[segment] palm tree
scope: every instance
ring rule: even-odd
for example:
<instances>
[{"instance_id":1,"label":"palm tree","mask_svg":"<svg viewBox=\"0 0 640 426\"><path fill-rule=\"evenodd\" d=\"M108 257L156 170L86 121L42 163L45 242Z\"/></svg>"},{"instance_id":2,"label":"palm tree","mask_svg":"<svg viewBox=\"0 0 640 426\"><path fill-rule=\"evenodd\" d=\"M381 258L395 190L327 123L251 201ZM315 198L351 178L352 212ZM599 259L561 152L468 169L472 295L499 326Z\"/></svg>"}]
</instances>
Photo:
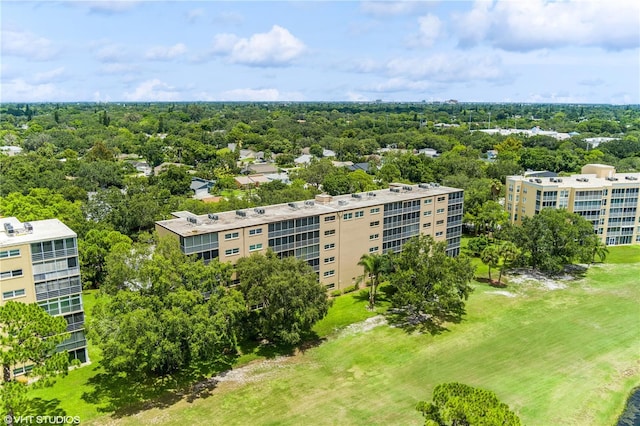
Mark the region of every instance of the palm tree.
<instances>
[{"instance_id":1,"label":"palm tree","mask_svg":"<svg viewBox=\"0 0 640 426\"><path fill-rule=\"evenodd\" d=\"M491 268L499 266L500 256L498 247L494 245L489 245L481 252L481 261L487 265L489 269L488 268L489 281L492 282L491 273Z\"/></svg>"},{"instance_id":2,"label":"palm tree","mask_svg":"<svg viewBox=\"0 0 640 426\"><path fill-rule=\"evenodd\" d=\"M594 242L594 244L592 248L592 263L595 263L595 257L597 256L600 260L600 262L603 262L609 252L608 248L607 248L606 244L604 244L600 238L596 238Z\"/></svg>"},{"instance_id":3,"label":"palm tree","mask_svg":"<svg viewBox=\"0 0 640 426\"><path fill-rule=\"evenodd\" d=\"M512 262L516 260L520 253L520 251L516 245L512 242L508 241L501 245L498 252L503 261L502 267L500 268L500 272L498 282L499 285L501 282L501 277L504 271Z\"/></svg>"},{"instance_id":4,"label":"palm tree","mask_svg":"<svg viewBox=\"0 0 640 426\"><path fill-rule=\"evenodd\" d=\"M371 285L369 291L369 309L372 310L374 309L376 293L379 280L380 274L384 272L385 263L383 255L375 254L363 254L357 264L364 267L364 276L369 278L371 281Z\"/></svg>"}]
</instances>

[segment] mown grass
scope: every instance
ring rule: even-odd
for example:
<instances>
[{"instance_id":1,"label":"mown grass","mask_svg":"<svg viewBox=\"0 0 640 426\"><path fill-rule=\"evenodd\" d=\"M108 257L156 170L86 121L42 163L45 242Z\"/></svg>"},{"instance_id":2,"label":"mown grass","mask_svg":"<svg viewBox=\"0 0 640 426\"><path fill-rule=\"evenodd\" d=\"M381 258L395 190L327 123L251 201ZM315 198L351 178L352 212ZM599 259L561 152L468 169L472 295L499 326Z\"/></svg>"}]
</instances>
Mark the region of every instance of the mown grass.
<instances>
[{"instance_id":1,"label":"mown grass","mask_svg":"<svg viewBox=\"0 0 640 426\"><path fill-rule=\"evenodd\" d=\"M612 247L604 265L591 266L584 279L568 282L566 288L553 290L532 284L512 284L501 290L478 283L469 301L466 320L437 336L411 334L384 325L363 333L335 333L348 325L376 314L365 309L367 302L366 294L353 293L336 298L328 316L313 329L322 343L284 361L280 360L247 372L247 382L226 382L194 399L168 394L146 409L115 417L100 410L105 401L88 401L79 396L96 386L90 383L96 364L73 371L41 397L58 400L68 415L79 415L88 423L148 424L421 424L420 416L412 409L418 400L429 399L434 386L446 381L458 381L492 390L515 410L527 425L567 424L572 425L611 425L622 411L628 393L640 380L638 357L640 350L640 288L637 284L640 271L640 247ZM385 294L382 290L379 309L385 309ZM257 354L240 361L271 357Z\"/></svg>"}]
</instances>

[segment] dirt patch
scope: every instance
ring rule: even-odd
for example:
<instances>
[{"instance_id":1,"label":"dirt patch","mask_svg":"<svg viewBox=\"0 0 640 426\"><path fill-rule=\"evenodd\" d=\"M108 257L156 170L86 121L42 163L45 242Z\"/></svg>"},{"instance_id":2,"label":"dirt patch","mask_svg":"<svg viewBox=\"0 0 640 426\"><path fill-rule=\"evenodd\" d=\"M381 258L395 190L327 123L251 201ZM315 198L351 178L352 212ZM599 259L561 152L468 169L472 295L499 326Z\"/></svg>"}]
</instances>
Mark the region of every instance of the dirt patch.
<instances>
[{"instance_id":1,"label":"dirt patch","mask_svg":"<svg viewBox=\"0 0 640 426\"><path fill-rule=\"evenodd\" d=\"M259 382L272 375L278 370L286 367L285 362L292 358L288 356L281 356L273 359L255 362L239 368L226 371L211 378L204 382L199 383L201 386L207 382L215 383L226 382L232 382L244 384L248 383Z\"/></svg>"},{"instance_id":2,"label":"dirt patch","mask_svg":"<svg viewBox=\"0 0 640 426\"><path fill-rule=\"evenodd\" d=\"M567 274L563 274L556 276L550 277L538 271L530 270L515 270L508 281L513 284L528 284L543 288L552 291L566 288L568 285L562 281L570 281L574 279L574 276Z\"/></svg>"},{"instance_id":3,"label":"dirt patch","mask_svg":"<svg viewBox=\"0 0 640 426\"><path fill-rule=\"evenodd\" d=\"M361 322L349 325L340 331L338 337L344 337L366 332L371 330L379 326L387 324L386 318L382 315L378 315L367 319Z\"/></svg>"},{"instance_id":4,"label":"dirt patch","mask_svg":"<svg viewBox=\"0 0 640 426\"><path fill-rule=\"evenodd\" d=\"M511 298L516 297L518 296L514 293L513 293L506 291L488 291L484 293L501 295Z\"/></svg>"}]
</instances>

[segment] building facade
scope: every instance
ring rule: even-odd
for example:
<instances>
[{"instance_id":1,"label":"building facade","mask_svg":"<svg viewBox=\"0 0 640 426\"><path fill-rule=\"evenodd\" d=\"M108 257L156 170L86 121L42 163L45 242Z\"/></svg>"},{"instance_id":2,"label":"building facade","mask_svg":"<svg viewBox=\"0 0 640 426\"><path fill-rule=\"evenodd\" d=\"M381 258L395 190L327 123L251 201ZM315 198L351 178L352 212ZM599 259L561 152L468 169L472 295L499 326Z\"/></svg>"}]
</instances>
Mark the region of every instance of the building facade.
<instances>
[{"instance_id":1,"label":"building facade","mask_svg":"<svg viewBox=\"0 0 640 426\"><path fill-rule=\"evenodd\" d=\"M512 223L521 224L523 217L536 215L542 208L563 208L582 216L593 224L594 230L606 245L623 245L640 243L640 173L616 173L615 168L611 166L598 164L590 164L583 167L580 174L567 177L536 177L508 176L506 180L506 194L505 205Z\"/></svg>"},{"instance_id":2,"label":"building facade","mask_svg":"<svg viewBox=\"0 0 640 426\"><path fill-rule=\"evenodd\" d=\"M10 300L26 303L36 303L53 316L63 316L67 322L68 338L58 346L58 350L68 350L71 359L77 359L82 363L88 362L87 345L84 330L84 315L77 243L77 234L57 219L21 223L14 217L0 218L3 227L0 231L0 306ZM15 371L18 375L24 371Z\"/></svg>"},{"instance_id":3,"label":"building facade","mask_svg":"<svg viewBox=\"0 0 640 426\"><path fill-rule=\"evenodd\" d=\"M308 262L318 274L320 282L330 289L340 289L352 285L363 272L357 264L363 254L399 252L408 239L419 234L432 235L436 241L447 241L447 254L454 256L459 253L463 213L463 190L430 184L410 185L392 184L390 189L339 196L319 195L313 200L198 216L187 212L173 212L175 218L156 222L156 229L159 235L170 235L179 239L182 252L188 255L195 254L206 262L216 257L222 262L235 263L239 258L256 253L265 253L269 248L280 257L293 256Z\"/></svg>"}]
</instances>

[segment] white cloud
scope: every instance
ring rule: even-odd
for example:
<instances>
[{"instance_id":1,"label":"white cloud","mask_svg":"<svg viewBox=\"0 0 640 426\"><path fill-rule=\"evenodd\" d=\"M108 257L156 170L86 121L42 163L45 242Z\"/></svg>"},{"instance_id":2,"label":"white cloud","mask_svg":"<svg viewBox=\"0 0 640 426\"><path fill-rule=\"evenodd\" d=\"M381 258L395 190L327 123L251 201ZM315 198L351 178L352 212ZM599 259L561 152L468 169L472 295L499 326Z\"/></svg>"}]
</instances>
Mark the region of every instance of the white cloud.
<instances>
[{"instance_id":1,"label":"white cloud","mask_svg":"<svg viewBox=\"0 0 640 426\"><path fill-rule=\"evenodd\" d=\"M213 19L213 23L231 24L236 25L240 24L244 21L244 17L240 14L236 12L220 12L215 15Z\"/></svg>"},{"instance_id":2,"label":"white cloud","mask_svg":"<svg viewBox=\"0 0 640 426\"><path fill-rule=\"evenodd\" d=\"M176 58L186 53L187 49L186 45L182 43L178 43L172 46L156 46L149 49L145 54L145 58L151 60L171 60Z\"/></svg>"},{"instance_id":3,"label":"white cloud","mask_svg":"<svg viewBox=\"0 0 640 426\"><path fill-rule=\"evenodd\" d=\"M419 34L417 37L417 42L422 46L427 47L431 47L439 37L441 32L442 25L440 20L436 15L429 14L418 18L419 29L420 28Z\"/></svg>"},{"instance_id":4,"label":"white cloud","mask_svg":"<svg viewBox=\"0 0 640 426\"><path fill-rule=\"evenodd\" d=\"M78 6L85 7L92 13L99 13L108 14L119 13L127 11L131 9L139 3L139 1L123 0L101 0L97 1L83 1L70 3Z\"/></svg>"},{"instance_id":5,"label":"white cloud","mask_svg":"<svg viewBox=\"0 0 640 426\"><path fill-rule=\"evenodd\" d=\"M418 3L411 1L363 1L361 4L361 10L366 14L378 17L385 17L399 15L408 14L414 11L418 5Z\"/></svg>"},{"instance_id":6,"label":"white cloud","mask_svg":"<svg viewBox=\"0 0 640 426\"><path fill-rule=\"evenodd\" d=\"M258 33L253 35L249 38L240 38L233 34L219 34L214 37L212 53L227 55L229 62L253 66L283 66L288 65L294 60L305 52L306 46L286 29L275 24L270 31L266 33Z\"/></svg>"},{"instance_id":7,"label":"white cloud","mask_svg":"<svg viewBox=\"0 0 640 426\"><path fill-rule=\"evenodd\" d=\"M302 94L298 92L286 92L282 93L276 89L272 88L258 89L244 88L242 89L235 89L223 92L220 100L225 101L262 101L266 102L275 101L301 101L305 99Z\"/></svg>"},{"instance_id":8,"label":"white cloud","mask_svg":"<svg viewBox=\"0 0 640 426\"><path fill-rule=\"evenodd\" d=\"M51 40L34 34L30 32L22 31L3 30L1 36L1 51L3 56L14 56L23 57L31 60L44 61L52 59L58 55L59 51L53 44Z\"/></svg>"},{"instance_id":9,"label":"white cloud","mask_svg":"<svg viewBox=\"0 0 640 426\"><path fill-rule=\"evenodd\" d=\"M65 80L65 67L60 67L44 72L36 73L34 77L34 82L39 84L55 82L56 81L61 81Z\"/></svg>"},{"instance_id":10,"label":"white cloud","mask_svg":"<svg viewBox=\"0 0 640 426\"><path fill-rule=\"evenodd\" d=\"M125 63L106 63L100 69L101 74L122 74L137 71L137 67L133 65Z\"/></svg>"},{"instance_id":11,"label":"white cloud","mask_svg":"<svg viewBox=\"0 0 640 426\"><path fill-rule=\"evenodd\" d=\"M2 98L0 102L43 102L62 101L67 100L68 94L60 90L54 85L50 83L40 84L32 84L20 78L7 81L2 83Z\"/></svg>"},{"instance_id":12,"label":"white cloud","mask_svg":"<svg viewBox=\"0 0 640 426\"><path fill-rule=\"evenodd\" d=\"M471 46L484 42L505 50L521 51L568 46L597 47L609 50L620 50L640 47L640 3L635 0L618 0L610 2L571 0L554 2L543 0L517 1L499 0L494 3L477 2L469 13L454 17L452 21L457 25L461 46Z\"/></svg>"},{"instance_id":13,"label":"white cloud","mask_svg":"<svg viewBox=\"0 0 640 426\"><path fill-rule=\"evenodd\" d=\"M186 17L188 22L192 23L204 16L204 9L200 8L196 8L198 9L192 9L188 11L187 10Z\"/></svg>"},{"instance_id":14,"label":"white cloud","mask_svg":"<svg viewBox=\"0 0 640 426\"><path fill-rule=\"evenodd\" d=\"M95 55L98 60L102 62L108 63L115 62L124 62L126 58L126 50L123 46L119 45L111 44L103 47L98 50Z\"/></svg>"},{"instance_id":15,"label":"white cloud","mask_svg":"<svg viewBox=\"0 0 640 426\"><path fill-rule=\"evenodd\" d=\"M384 82L365 87L365 90L372 92L383 93L401 92L410 91L423 91L434 87L431 83L424 81L409 80L404 78L391 78Z\"/></svg>"},{"instance_id":16,"label":"white cloud","mask_svg":"<svg viewBox=\"0 0 640 426\"><path fill-rule=\"evenodd\" d=\"M143 82L137 86L133 92L124 92L124 99L130 101L156 101L160 102L169 101L181 101L181 93L175 88L165 83L158 79L151 79Z\"/></svg>"},{"instance_id":17,"label":"white cloud","mask_svg":"<svg viewBox=\"0 0 640 426\"><path fill-rule=\"evenodd\" d=\"M392 77L400 77L419 80L430 80L440 82L459 82L481 80L486 81L499 80L507 77L502 69L501 61L496 55L474 56L453 53L451 54L438 54L421 58L414 57L408 58L398 58L390 60L386 65L386 73Z\"/></svg>"},{"instance_id":18,"label":"white cloud","mask_svg":"<svg viewBox=\"0 0 640 426\"><path fill-rule=\"evenodd\" d=\"M367 102L370 100L365 95L351 91L346 92L347 99L348 101L353 102Z\"/></svg>"}]
</instances>

